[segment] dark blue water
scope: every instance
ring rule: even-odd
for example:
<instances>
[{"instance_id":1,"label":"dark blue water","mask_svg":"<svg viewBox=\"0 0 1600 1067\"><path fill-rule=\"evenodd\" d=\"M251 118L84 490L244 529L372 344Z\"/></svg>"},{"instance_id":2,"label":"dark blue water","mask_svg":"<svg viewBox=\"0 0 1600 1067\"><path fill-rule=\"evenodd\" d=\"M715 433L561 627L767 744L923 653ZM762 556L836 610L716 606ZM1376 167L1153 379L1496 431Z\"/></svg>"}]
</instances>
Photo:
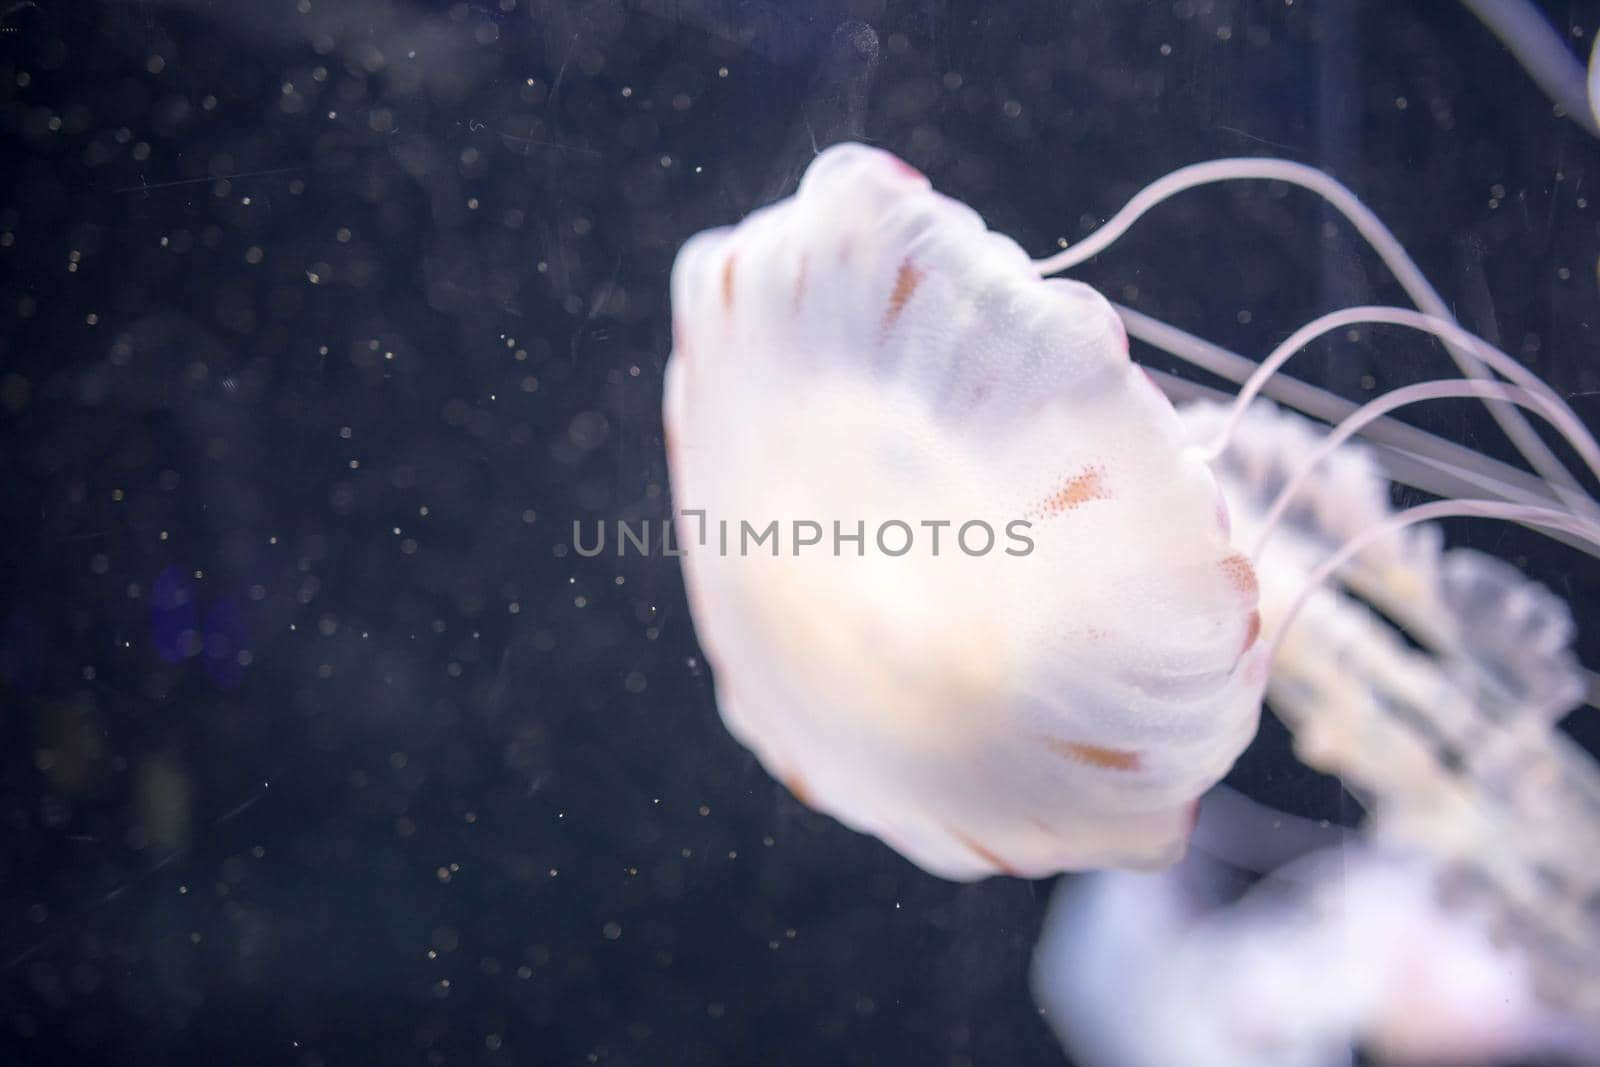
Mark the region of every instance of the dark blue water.
<instances>
[{"instance_id":1,"label":"dark blue water","mask_svg":"<svg viewBox=\"0 0 1600 1067\"><path fill-rule=\"evenodd\" d=\"M834 2L341 2L40 2L0 6L0 1063L160 1064L1045 1064L1062 1062L1024 978L1049 885L944 883L792 800L720 726L673 559L580 557L569 550L572 520L662 518L669 509L658 406L669 337L666 275L680 242L789 191L816 145L857 137L891 148L1038 254L1083 234L1146 182L1185 162L1230 154L1275 155L1329 167L1392 224L1467 326L1517 353L1596 422L1600 146L1552 107L1494 39L1456 5L1420 0L1363 4ZM1253 188L1200 190L1162 209L1079 275L1121 301L1252 355L1336 304L1402 300L1375 258L1306 195ZM1373 331L1304 355L1297 372L1349 395L1450 372L1446 356L1413 337ZM1233 777L1250 794L1297 812L1350 821L1360 814L1336 783L1298 765L1270 720ZM1455 535L1523 564L1578 605L1588 663L1600 658L1596 568L1523 532L1485 525ZM1469 404L1441 404L1417 421L1500 456L1506 446ZM1545 9L1585 55L1600 5L1562 2Z\"/></svg>"}]
</instances>

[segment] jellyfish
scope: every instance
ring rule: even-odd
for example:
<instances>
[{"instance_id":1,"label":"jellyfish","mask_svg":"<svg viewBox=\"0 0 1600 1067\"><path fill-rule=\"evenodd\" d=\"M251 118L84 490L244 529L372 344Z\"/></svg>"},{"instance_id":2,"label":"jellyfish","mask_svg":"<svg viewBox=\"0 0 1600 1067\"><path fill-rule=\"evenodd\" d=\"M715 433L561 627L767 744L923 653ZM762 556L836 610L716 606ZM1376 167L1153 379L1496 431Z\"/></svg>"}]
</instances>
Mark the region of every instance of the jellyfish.
<instances>
[{"instance_id":1,"label":"jellyfish","mask_svg":"<svg viewBox=\"0 0 1600 1067\"><path fill-rule=\"evenodd\" d=\"M1558 600L1497 559L1444 550L1432 522L1464 514L1520 522L1600 554L1600 511L1530 419L1548 424L1595 474L1600 448L1564 402L1507 355L1464 332L1392 236L1350 192L1313 168L1277 160L1223 160L1182 169L1153 184L1085 241L1037 262L888 152L848 143L820 153L792 197L686 243L672 271L673 353L666 372L665 436L690 606L726 725L795 796L947 879L1163 866L1181 857L1199 797L1223 776L1253 736L1264 697L1280 706L1308 763L1353 777L1387 840L1421 847L1438 869L1472 873L1516 929L1542 941L1540 989L1558 987L1598 945L1596 850L1565 853L1551 815L1577 818L1584 841L1598 828L1594 764L1553 728L1585 691L1588 675L1570 658L1571 619ZM1209 181L1284 181L1321 194L1369 240L1418 307L1341 309L1298 330L1258 366L1053 276L1101 252L1161 201ZM1279 372L1296 351L1318 335L1370 321L1439 337L1464 377L1406 387L1359 408ZM1389 418L1401 406L1450 395L1482 399L1534 472L1492 461ZM1129 359L1128 334L1242 382L1237 398L1220 405L1197 402L1185 383L1147 373ZM1387 486L1399 478L1441 498L1397 515L1388 508ZM1268 405L1269 395L1338 425L1330 429ZM1496 833L1534 832L1497 855ZM1583 998L1597 994L1593 978L1567 982ZM1409 648L1389 618L1425 647Z\"/></svg>"},{"instance_id":2,"label":"jellyfish","mask_svg":"<svg viewBox=\"0 0 1600 1067\"><path fill-rule=\"evenodd\" d=\"M1196 1067L1333 1067L1350 1063L1358 1048L1373 1062L1389 1064L1600 1063L1600 1033L1547 1002L1535 992L1529 952L1515 941L1498 940L1471 909L1451 901L1452 884L1424 859L1353 836L1348 840L1290 825L1289 836L1325 838L1323 846L1272 867L1235 902L1239 874L1234 865L1198 846L1177 866L1158 872L1101 872L1064 884L1056 891L1034 959L1032 982L1045 1018L1077 1061L1087 1067L1143 1067L1182 1063ZM1297 820L1259 812L1234 825L1219 819L1221 835L1251 835L1250 852Z\"/></svg>"},{"instance_id":3,"label":"jellyfish","mask_svg":"<svg viewBox=\"0 0 1600 1067\"><path fill-rule=\"evenodd\" d=\"M673 351L666 373L665 426L672 490L691 610L725 724L799 800L885 842L928 872L963 881L998 874L1036 876L1093 866L1157 867L1178 859L1199 796L1226 772L1255 731L1264 672L1253 570L1233 544L1218 483L1165 396L1130 358L1121 318L1094 289L1066 279L1043 280L1023 250L888 152L845 143L818 155L792 197L757 211L733 228L699 233L682 248L672 271Z\"/></svg>"}]
</instances>

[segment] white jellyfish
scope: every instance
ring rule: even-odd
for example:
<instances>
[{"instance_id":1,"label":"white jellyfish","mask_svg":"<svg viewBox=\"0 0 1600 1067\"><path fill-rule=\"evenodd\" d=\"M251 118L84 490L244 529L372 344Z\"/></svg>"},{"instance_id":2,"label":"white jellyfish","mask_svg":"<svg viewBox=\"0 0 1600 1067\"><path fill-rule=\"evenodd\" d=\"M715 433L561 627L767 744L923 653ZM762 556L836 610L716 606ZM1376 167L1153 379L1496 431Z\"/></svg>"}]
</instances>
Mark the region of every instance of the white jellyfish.
<instances>
[{"instance_id":1,"label":"white jellyfish","mask_svg":"<svg viewBox=\"0 0 1600 1067\"><path fill-rule=\"evenodd\" d=\"M674 351L667 371L665 414L672 485L692 611L726 725L803 801L883 840L928 871L959 880L1004 873L1038 876L1087 866L1158 866L1179 857L1197 797L1224 774L1255 731L1263 673L1254 573L1232 543L1218 484L1166 398L1130 359L1120 318L1097 292L1075 281L1042 280L1023 250L887 152L847 143L820 154L792 197L686 243L673 270Z\"/></svg>"}]
</instances>

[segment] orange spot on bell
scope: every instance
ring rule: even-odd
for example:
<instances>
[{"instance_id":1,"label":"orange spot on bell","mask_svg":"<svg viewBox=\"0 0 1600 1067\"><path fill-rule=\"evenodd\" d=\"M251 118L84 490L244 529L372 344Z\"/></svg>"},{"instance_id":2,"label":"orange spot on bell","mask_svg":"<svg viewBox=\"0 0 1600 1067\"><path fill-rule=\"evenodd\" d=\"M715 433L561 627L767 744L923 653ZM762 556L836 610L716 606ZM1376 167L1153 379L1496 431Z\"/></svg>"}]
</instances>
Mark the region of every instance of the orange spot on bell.
<instances>
[{"instance_id":1,"label":"orange spot on bell","mask_svg":"<svg viewBox=\"0 0 1600 1067\"><path fill-rule=\"evenodd\" d=\"M1102 769L1122 771L1135 771L1141 768L1141 758L1137 752L1051 738L1045 740L1045 744L1058 755Z\"/></svg>"},{"instance_id":2,"label":"orange spot on bell","mask_svg":"<svg viewBox=\"0 0 1600 1067\"><path fill-rule=\"evenodd\" d=\"M783 783L796 800L808 807L814 808L813 797L805 778L796 771L791 771L782 778Z\"/></svg>"},{"instance_id":3,"label":"orange spot on bell","mask_svg":"<svg viewBox=\"0 0 1600 1067\"><path fill-rule=\"evenodd\" d=\"M1257 599L1259 590L1256 576L1249 559L1242 555L1234 554L1222 560L1220 566L1224 575L1235 590L1252 601Z\"/></svg>"},{"instance_id":4,"label":"orange spot on bell","mask_svg":"<svg viewBox=\"0 0 1600 1067\"><path fill-rule=\"evenodd\" d=\"M1262 623L1259 611L1252 611L1247 619L1246 634L1240 653L1241 655L1251 647L1260 636Z\"/></svg>"},{"instance_id":5,"label":"orange spot on bell","mask_svg":"<svg viewBox=\"0 0 1600 1067\"><path fill-rule=\"evenodd\" d=\"M883 329L886 334L901 314L924 276L924 272L917 269L908 258L900 265L883 322Z\"/></svg>"},{"instance_id":6,"label":"orange spot on bell","mask_svg":"<svg viewBox=\"0 0 1600 1067\"><path fill-rule=\"evenodd\" d=\"M1225 538L1231 540L1232 524L1229 506L1219 484L1213 478L1212 485L1214 497L1214 511L1217 523Z\"/></svg>"},{"instance_id":7,"label":"orange spot on bell","mask_svg":"<svg viewBox=\"0 0 1600 1067\"><path fill-rule=\"evenodd\" d=\"M1198 799L1190 803L1187 813L1187 829L1186 838L1194 833L1200 817L1200 800Z\"/></svg>"},{"instance_id":8,"label":"orange spot on bell","mask_svg":"<svg viewBox=\"0 0 1600 1067\"><path fill-rule=\"evenodd\" d=\"M734 296L734 274L736 253L729 256L724 265L721 278L721 285L722 297L725 310L732 311Z\"/></svg>"},{"instance_id":9,"label":"orange spot on bell","mask_svg":"<svg viewBox=\"0 0 1600 1067\"><path fill-rule=\"evenodd\" d=\"M920 181L926 182L926 178L919 170L897 157L892 157L891 161L894 167L901 176Z\"/></svg>"},{"instance_id":10,"label":"orange spot on bell","mask_svg":"<svg viewBox=\"0 0 1600 1067\"><path fill-rule=\"evenodd\" d=\"M1065 483L1063 487L1029 512L1026 517L1039 519L1055 517L1091 501L1109 499L1110 495L1103 483L1103 470L1098 467L1089 467Z\"/></svg>"},{"instance_id":11,"label":"orange spot on bell","mask_svg":"<svg viewBox=\"0 0 1600 1067\"><path fill-rule=\"evenodd\" d=\"M663 429L663 439L669 471L676 470L675 456L676 452L676 438L670 423L665 423Z\"/></svg>"},{"instance_id":12,"label":"orange spot on bell","mask_svg":"<svg viewBox=\"0 0 1600 1067\"><path fill-rule=\"evenodd\" d=\"M1015 868L995 853L979 843L947 825L943 827L959 842L985 862L1007 876L1016 876L1017 872Z\"/></svg>"}]
</instances>

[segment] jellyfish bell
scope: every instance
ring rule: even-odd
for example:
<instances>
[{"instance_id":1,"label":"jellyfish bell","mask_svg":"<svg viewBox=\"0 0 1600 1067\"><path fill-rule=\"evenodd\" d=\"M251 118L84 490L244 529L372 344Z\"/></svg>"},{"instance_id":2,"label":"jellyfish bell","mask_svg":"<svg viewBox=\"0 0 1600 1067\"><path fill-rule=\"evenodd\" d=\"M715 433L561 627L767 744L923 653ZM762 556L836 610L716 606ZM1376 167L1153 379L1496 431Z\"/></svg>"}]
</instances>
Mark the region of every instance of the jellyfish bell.
<instances>
[{"instance_id":1,"label":"jellyfish bell","mask_svg":"<svg viewBox=\"0 0 1600 1067\"><path fill-rule=\"evenodd\" d=\"M1266 670L1253 569L1233 544L1218 484L1167 399L1130 359L1121 318L1095 290L1074 281L1043 278L1022 249L889 153L849 143L819 154L793 197L757 211L735 227L698 234L682 248L672 272L673 352L667 368L665 418L671 479L690 604L726 726L802 801L884 841L925 870L956 880L1106 866L1158 867L1181 856L1197 797L1224 774L1254 733Z\"/></svg>"}]
</instances>

